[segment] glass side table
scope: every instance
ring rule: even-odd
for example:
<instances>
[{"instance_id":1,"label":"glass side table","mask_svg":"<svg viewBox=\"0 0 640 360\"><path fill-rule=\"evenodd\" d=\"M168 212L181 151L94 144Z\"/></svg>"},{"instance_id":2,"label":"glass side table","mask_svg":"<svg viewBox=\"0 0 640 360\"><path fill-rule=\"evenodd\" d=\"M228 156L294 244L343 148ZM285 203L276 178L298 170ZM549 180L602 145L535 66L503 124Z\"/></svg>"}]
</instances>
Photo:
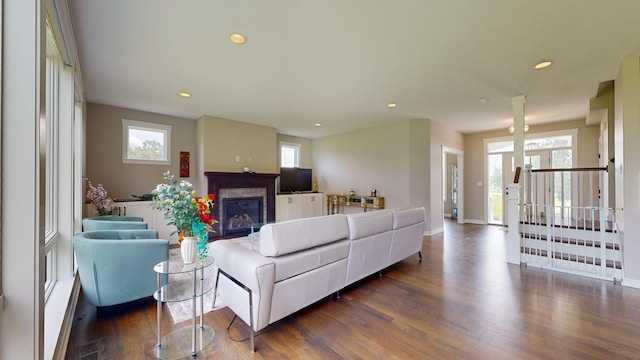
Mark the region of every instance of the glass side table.
<instances>
[{"instance_id":1,"label":"glass side table","mask_svg":"<svg viewBox=\"0 0 640 360\"><path fill-rule=\"evenodd\" d=\"M215 280L213 276L204 278L204 269L212 265L215 260L211 257L204 258L202 262L198 260L191 264L184 264L180 257L161 262L154 266L154 270L157 274L157 290L153 295L157 302L157 343L154 349L154 356L159 359L179 359L191 356L196 357L198 353L212 343L216 332L210 327L203 324L203 295L207 293L213 289ZM161 338L162 308L162 303L185 301L192 300L192 324L173 331ZM198 297L200 301L200 312L199 327L196 323L197 316L196 305ZM167 274L168 280L167 285L162 285L161 278ZM174 278L179 274L187 275L180 278Z\"/></svg>"}]
</instances>

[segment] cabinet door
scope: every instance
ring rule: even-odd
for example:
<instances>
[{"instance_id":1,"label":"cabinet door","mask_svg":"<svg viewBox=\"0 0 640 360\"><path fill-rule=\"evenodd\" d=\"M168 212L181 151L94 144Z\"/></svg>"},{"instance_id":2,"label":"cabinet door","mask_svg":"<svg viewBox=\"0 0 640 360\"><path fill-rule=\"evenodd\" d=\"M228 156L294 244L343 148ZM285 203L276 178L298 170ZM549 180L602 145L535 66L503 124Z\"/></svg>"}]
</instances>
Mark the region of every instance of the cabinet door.
<instances>
[{"instance_id":1,"label":"cabinet door","mask_svg":"<svg viewBox=\"0 0 640 360\"><path fill-rule=\"evenodd\" d=\"M167 224L168 220L165 219L163 214L158 210L150 206L151 202L147 201L140 201L138 202L124 202L119 204L120 210L120 215L125 216L138 216L144 218L148 225L148 228L158 231L158 237L161 239L168 239L171 244L178 244L177 235L170 235L175 229Z\"/></svg>"},{"instance_id":2,"label":"cabinet door","mask_svg":"<svg viewBox=\"0 0 640 360\"><path fill-rule=\"evenodd\" d=\"M313 194L313 196L315 200L312 201L313 213L312 217L313 216L320 216L324 215L324 211L326 202L324 196L324 194L320 193L316 193L318 194Z\"/></svg>"},{"instance_id":3,"label":"cabinet door","mask_svg":"<svg viewBox=\"0 0 640 360\"><path fill-rule=\"evenodd\" d=\"M317 194L306 194L301 196L300 200L301 210L301 217L311 217L320 216L322 213L322 208L323 206L321 198L323 198Z\"/></svg>"},{"instance_id":4,"label":"cabinet door","mask_svg":"<svg viewBox=\"0 0 640 360\"><path fill-rule=\"evenodd\" d=\"M304 194L278 195L276 198L276 222L294 219L319 216L323 215L325 205L324 194L320 193L314 194Z\"/></svg>"},{"instance_id":5,"label":"cabinet door","mask_svg":"<svg viewBox=\"0 0 640 360\"><path fill-rule=\"evenodd\" d=\"M276 222L286 221L290 219L290 209L293 203L292 196L286 195L276 195Z\"/></svg>"},{"instance_id":6,"label":"cabinet door","mask_svg":"<svg viewBox=\"0 0 640 360\"><path fill-rule=\"evenodd\" d=\"M124 202L117 204L120 209L119 216L135 216L142 217L147 223L149 227L152 227L154 223L153 210L150 206L150 201L140 201L136 202Z\"/></svg>"},{"instance_id":7,"label":"cabinet door","mask_svg":"<svg viewBox=\"0 0 640 360\"><path fill-rule=\"evenodd\" d=\"M305 211L308 201L306 195L297 194L291 196L292 201L289 205L289 219L297 219L305 217Z\"/></svg>"},{"instance_id":8,"label":"cabinet door","mask_svg":"<svg viewBox=\"0 0 640 360\"><path fill-rule=\"evenodd\" d=\"M304 194L293 194L289 195L278 195L276 199L276 222L301 218L310 216L308 210L310 201L308 195Z\"/></svg>"},{"instance_id":9,"label":"cabinet door","mask_svg":"<svg viewBox=\"0 0 640 360\"><path fill-rule=\"evenodd\" d=\"M160 210L152 209L154 213L154 224L148 226L153 228L158 231L158 237L161 239L168 239L170 242L170 244L178 244L177 234L171 235L171 233L175 231L174 227L168 225L166 224L170 221L165 219L164 215Z\"/></svg>"}]
</instances>

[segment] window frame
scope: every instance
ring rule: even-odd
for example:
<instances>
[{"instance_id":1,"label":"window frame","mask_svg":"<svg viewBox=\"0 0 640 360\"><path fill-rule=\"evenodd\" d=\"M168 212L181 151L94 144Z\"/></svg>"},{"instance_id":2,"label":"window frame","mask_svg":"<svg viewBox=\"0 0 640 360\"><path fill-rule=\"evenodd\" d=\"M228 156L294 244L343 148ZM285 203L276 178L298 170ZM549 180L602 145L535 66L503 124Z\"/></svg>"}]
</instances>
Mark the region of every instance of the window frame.
<instances>
[{"instance_id":1,"label":"window frame","mask_svg":"<svg viewBox=\"0 0 640 360\"><path fill-rule=\"evenodd\" d=\"M300 159L301 145L302 144L289 142L281 141L280 144L280 167L300 167ZM294 152L294 165L292 166L284 166L283 163L283 159L282 155L284 147L285 148L291 148Z\"/></svg>"},{"instance_id":2,"label":"window frame","mask_svg":"<svg viewBox=\"0 0 640 360\"><path fill-rule=\"evenodd\" d=\"M159 165L171 165L171 136L172 126L168 125L127 119L122 119L122 162L125 164L136 164ZM161 133L165 142L163 150L164 159L160 160L134 159L128 157L129 139L129 131L134 129L137 130L141 130Z\"/></svg>"},{"instance_id":3,"label":"window frame","mask_svg":"<svg viewBox=\"0 0 640 360\"><path fill-rule=\"evenodd\" d=\"M61 68L63 64L57 42L54 35L51 23L47 16L46 23L46 67L45 94L46 98L45 123L45 189L44 193L45 199L45 237L44 241L45 249L45 281L44 286L46 303L57 281L57 248L59 240L58 225L58 211L59 207L58 188L58 179L60 175L58 171L59 153L58 154L59 141L58 132L59 124L60 86L59 80Z\"/></svg>"},{"instance_id":4,"label":"window frame","mask_svg":"<svg viewBox=\"0 0 640 360\"><path fill-rule=\"evenodd\" d=\"M0 314L4 309L4 298L2 282L2 245L3 239L0 233ZM3 17L3 0L0 0L0 59L4 59L3 49L4 47L3 32L2 30L4 26ZM3 88L1 84L3 84L2 69L2 61L0 61L0 99L4 98L3 97ZM2 132L1 128L2 122L0 118L0 159L2 154L1 147L2 149ZM0 187L2 184L2 171L0 167ZM3 112L2 103L0 100L0 114L4 113ZM2 196L0 193L0 206L2 203ZM0 216L3 214L0 210Z\"/></svg>"}]
</instances>

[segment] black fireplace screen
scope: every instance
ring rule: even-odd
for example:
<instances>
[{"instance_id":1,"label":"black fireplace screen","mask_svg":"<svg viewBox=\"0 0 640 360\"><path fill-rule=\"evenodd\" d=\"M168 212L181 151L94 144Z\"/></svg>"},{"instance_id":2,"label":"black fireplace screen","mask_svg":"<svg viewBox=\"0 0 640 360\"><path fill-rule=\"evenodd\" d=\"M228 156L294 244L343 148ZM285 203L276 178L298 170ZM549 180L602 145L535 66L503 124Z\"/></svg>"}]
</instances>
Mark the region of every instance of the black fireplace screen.
<instances>
[{"instance_id":1,"label":"black fireplace screen","mask_svg":"<svg viewBox=\"0 0 640 360\"><path fill-rule=\"evenodd\" d=\"M243 232L254 224L263 222L263 197L244 197L242 198L229 198L223 199L223 206L222 213L224 217L221 227L223 230L223 235L230 235Z\"/></svg>"}]
</instances>

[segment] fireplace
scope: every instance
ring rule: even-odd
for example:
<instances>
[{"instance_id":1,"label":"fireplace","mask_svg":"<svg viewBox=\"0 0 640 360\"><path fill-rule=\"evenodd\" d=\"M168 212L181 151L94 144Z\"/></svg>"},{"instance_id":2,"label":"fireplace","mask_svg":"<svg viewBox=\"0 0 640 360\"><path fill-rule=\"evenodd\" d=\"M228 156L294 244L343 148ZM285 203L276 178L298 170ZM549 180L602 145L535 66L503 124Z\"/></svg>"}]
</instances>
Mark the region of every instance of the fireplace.
<instances>
[{"instance_id":1,"label":"fireplace","mask_svg":"<svg viewBox=\"0 0 640 360\"><path fill-rule=\"evenodd\" d=\"M238 198L223 198L221 224L222 232L222 236L226 237L244 233L254 225L263 222L263 203L264 197L242 197Z\"/></svg>"},{"instance_id":2,"label":"fireplace","mask_svg":"<svg viewBox=\"0 0 640 360\"><path fill-rule=\"evenodd\" d=\"M215 239L239 237L248 235L251 231L250 223L275 222L275 179L280 175L276 174L243 173L205 172L208 183L208 193L216 194L216 201L211 212L219 222L213 226L215 232L209 234L209 239Z\"/></svg>"}]
</instances>

